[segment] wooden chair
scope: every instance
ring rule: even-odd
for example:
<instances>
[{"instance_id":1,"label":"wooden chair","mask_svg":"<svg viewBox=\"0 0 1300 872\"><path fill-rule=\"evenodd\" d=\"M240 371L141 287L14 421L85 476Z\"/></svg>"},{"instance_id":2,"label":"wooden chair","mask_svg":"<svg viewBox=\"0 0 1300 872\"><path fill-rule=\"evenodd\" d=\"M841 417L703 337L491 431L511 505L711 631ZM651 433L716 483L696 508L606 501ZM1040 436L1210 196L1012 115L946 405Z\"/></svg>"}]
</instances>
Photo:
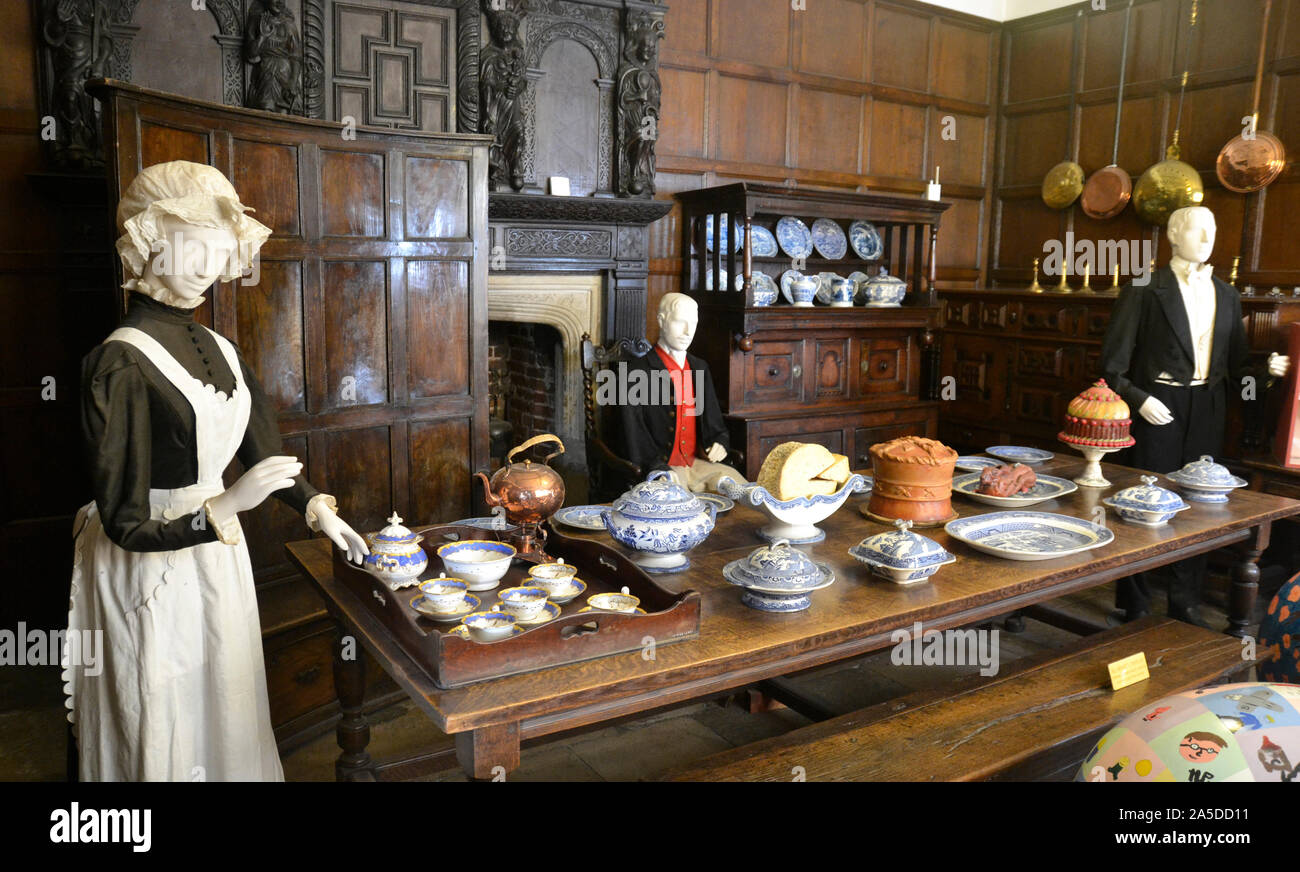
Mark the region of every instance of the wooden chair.
<instances>
[{"instance_id":1,"label":"wooden chair","mask_svg":"<svg viewBox=\"0 0 1300 872\"><path fill-rule=\"evenodd\" d=\"M605 347L595 345L588 333L582 335L583 396L585 419L584 431L587 462L590 482L589 493L592 502L606 502L624 493L633 482L644 479L646 471L614 450L606 438L616 432L605 419L596 400L597 379L600 372L630 357L641 358L648 354L653 346L644 339L632 340L621 338Z\"/></svg>"},{"instance_id":2,"label":"wooden chair","mask_svg":"<svg viewBox=\"0 0 1300 872\"><path fill-rule=\"evenodd\" d=\"M726 780L791 781L797 771L807 780L927 781L1004 780L1070 780L1099 736L1128 714L1173 693L1244 678L1255 662L1244 659L1238 638L1167 619L1151 617L1080 639L1071 650L1053 651L1015 664L993 677L969 676L940 689L921 691L715 755L667 775L668 780ZM1106 664L1138 651L1146 652L1151 678L1117 691L1110 689Z\"/></svg>"}]
</instances>

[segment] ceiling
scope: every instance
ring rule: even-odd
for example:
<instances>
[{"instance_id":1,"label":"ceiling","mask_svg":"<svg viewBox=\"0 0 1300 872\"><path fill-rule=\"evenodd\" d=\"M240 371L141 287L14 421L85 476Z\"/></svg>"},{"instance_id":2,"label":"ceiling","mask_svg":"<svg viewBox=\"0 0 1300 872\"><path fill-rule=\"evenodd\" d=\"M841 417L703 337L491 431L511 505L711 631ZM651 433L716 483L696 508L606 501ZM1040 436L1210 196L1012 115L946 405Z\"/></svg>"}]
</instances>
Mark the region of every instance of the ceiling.
<instances>
[{"instance_id":1,"label":"ceiling","mask_svg":"<svg viewBox=\"0 0 1300 872\"><path fill-rule=\"evenodd\" d=\"M971 14L1001 22L1078 4L1079 0L925 0L931 4ZM1110 0L1120 4L1123 0Z\"/></svg>"}]
</instances>

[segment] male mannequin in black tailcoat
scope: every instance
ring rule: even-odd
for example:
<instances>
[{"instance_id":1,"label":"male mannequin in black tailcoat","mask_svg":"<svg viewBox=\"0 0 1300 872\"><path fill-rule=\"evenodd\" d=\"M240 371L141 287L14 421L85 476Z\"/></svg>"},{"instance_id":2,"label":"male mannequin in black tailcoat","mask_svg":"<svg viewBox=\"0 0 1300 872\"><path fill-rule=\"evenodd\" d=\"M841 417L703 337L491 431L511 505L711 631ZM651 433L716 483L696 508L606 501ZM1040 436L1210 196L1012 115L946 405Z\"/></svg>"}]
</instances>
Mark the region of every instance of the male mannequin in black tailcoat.
<instances>
[{"instance_id":1,"label":"male mannequin in black tailcoat","mask_svg":"<svg viewBox=\"0 0 1300 872\"><path fill-rule=\"evenodd\" d=\"M1166 231L1173 253L1169 266L1155 271L1147 286L1128 285L1122 291L1113 310L1101 353L1102 375L1134 411L1132 433L1136 441L1127 459L1129 466L1166 474L1206 454L1217 458L1222 453L1228 390L1239 390L1249 372L1247 343L1238 291L1213 275L1207 261L1215 243L1216 227L1213 213L1203 206L1178 209L1170 217ZM1150 614L1150 581L1155 577L1168 582L1168 616L1197 625L1207 560L1204 555L1118 581L1115 599L1127 622ZM1273 353L1268 360L1269 374L1285 375L1290 359Z\"/></svg>"}]
</instances>

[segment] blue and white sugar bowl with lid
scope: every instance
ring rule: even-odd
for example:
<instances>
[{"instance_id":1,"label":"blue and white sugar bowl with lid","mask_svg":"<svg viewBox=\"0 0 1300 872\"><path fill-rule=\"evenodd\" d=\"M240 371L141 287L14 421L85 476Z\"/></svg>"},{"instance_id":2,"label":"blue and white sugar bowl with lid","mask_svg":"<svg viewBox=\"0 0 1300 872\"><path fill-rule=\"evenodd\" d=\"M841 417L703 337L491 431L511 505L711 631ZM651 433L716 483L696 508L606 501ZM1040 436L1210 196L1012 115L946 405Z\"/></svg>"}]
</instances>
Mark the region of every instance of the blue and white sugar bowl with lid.
<instances>
[{"instance_id":1,"label":"blue and white sugar bowl with lid","mask_svg":"<svg viewBox=\"0 0 1300 872\"><path fill-rule=\"evenodd\" d=\"M723 568L723 576L728 582L743 588L742 603L760 611L785 613L806 610L811 604L811 593L834 583L834 573L827 565L814 562L809 556L791 545L787 539L777 539L768 545L760 546L744 558L729 562Z\"/></svg>"},{"instance_id":2,"label":"blue and white sugar bowl with lid","mask_svg":"<svg viewBox=\"0 0 1300 872\"><path fill-rule=\"evenodd\" d=\"M923 581L936 573L939 567L954 562L957 558L933 540L911 531L912 521L897 518L894 522L895 529L863 539L859 544L849 549L849 554L869 567L873 574L900 584L911 584Z\"/></svg>"},{"instance_id":3,"label":"blue and white sugar bowl with lid","mask_svg":"<svg viewBox=\"0 0 1300 872\"><path fill-rule=\"evenodd\" d=\"M380 531L365 535L370 553L364 558L363 567L372 574L384 581L394 590L415 584L427 566L428 558L420 544L422 537L401 524L403 519L394 512L388 520L389 524Z\"/></svg>"},{"instance_id":4,"label":"blue and white sugar bowl with lid","mask_svg":"<svg viewBox=\"0 0 1300 872\"><path fill-rule=\"evenodd\" d=\"M657 470L649 474L646 480L635 485L600 514L606 529L614 539L632 551L630 558L647 572L676 572L690 567L686 552L703 542L714 527L716 516L716 504L700 500L675 481L668 470Z\"/></svg>"},{"instance_id":5,"label":"blue and white sugar bowl with lid","mask_svg":"<svg viewBox=\"0 0 1300 872\"><path fill-rule=\"evenodd\" d=\"M1246 481L1234 475L1224 466L1215 462L1210 455L1202 455L1199 460L1187 464L1177 471L1169 473L1167 477L1181 488L1189 501L1211 503L1227 503L1228 495L1233 489L1246 486Z\"/></svg>"},{"instance_id":6,"label":"blue and white sugar bowl with lid","mask_svg":"<svg viewBox=\"0 0 1300 872\"><path fill-rule=\"evenodd\" d=\"M1177 494L1156 484L1157 477L1153 475L1140 476L1141 485L1130 487L1102 500L1103 504L1112 508L1126 521L1147 526L1159 526L1165 524L1176 514L1191 507Z\"/></svg>"}]
</instances>

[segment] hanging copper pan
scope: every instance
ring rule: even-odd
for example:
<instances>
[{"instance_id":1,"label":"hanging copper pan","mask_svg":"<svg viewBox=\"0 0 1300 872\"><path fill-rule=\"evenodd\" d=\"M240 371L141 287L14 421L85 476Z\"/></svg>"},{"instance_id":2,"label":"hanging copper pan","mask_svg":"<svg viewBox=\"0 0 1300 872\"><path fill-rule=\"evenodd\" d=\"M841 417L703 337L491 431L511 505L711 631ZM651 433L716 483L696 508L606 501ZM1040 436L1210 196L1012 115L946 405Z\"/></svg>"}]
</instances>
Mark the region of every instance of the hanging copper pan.
<instances>
[{"instance_id":1,"label":"hanging copper pan","mask_svg":"<svg viewBox=\"0 0 1300 872\"><path fill-rule=\"evenodd\" d=\"M1101 220L1109 219L1121 213L1131 199L1132 181L1128 173L1117 165L1128 47L1133 4L1130 0L1126 13L1120 66L1112 161L1110 165L1094 173L1086 182L1081 197L1081 207L1085 214L1094 219Z\"/></svg>"},{"instance_id":2,"label":"hanging copper pan","mask_svg":"<svg viewBox=\"0 0 1300 872\"><path fill-rule=\"evenodd\" d=\"M1265 1L1254 89L1254 97L1249 136L1244 132L1235 137L1222 148L1216 162L1216 172L1221 183L1230 190L1239 193L1250 193L1261 189L1271 183L1281 174L1286 164L1286 150L1280 140L1270 132L1258 130L1259 107L1272 1Z\"/></svg>"}]
</instances>

